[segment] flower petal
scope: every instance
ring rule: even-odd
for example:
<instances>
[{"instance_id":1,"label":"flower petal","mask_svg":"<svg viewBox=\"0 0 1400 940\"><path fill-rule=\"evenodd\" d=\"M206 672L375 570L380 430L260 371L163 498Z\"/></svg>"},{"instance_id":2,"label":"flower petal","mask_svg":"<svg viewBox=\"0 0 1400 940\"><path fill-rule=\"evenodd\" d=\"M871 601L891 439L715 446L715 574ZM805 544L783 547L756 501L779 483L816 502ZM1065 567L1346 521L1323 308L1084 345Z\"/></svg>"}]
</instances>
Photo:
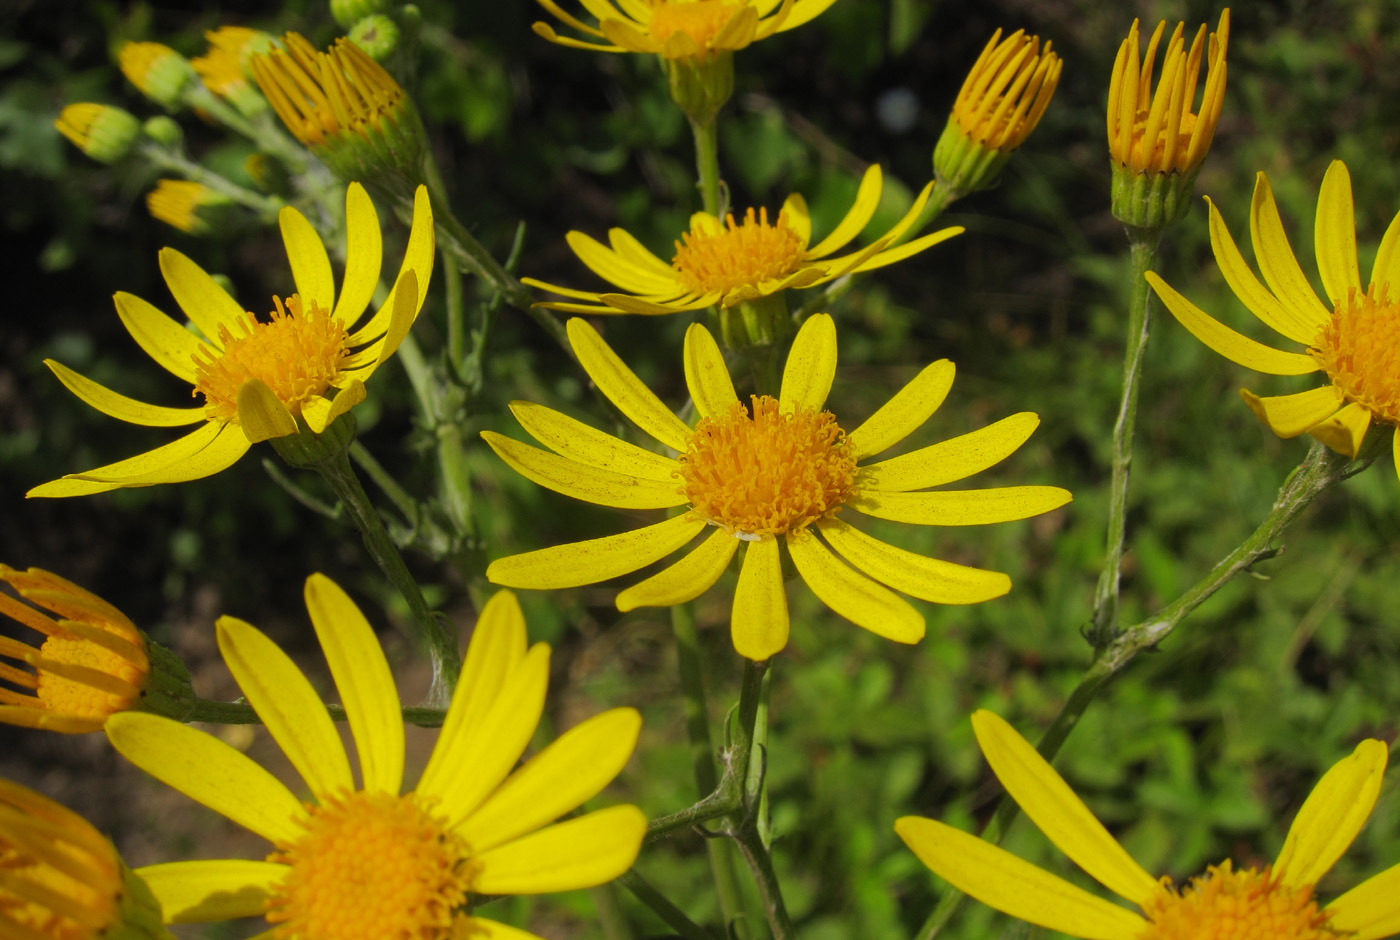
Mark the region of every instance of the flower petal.
<instances>
[{"instance_id":1,"label":"flower petal","mask_svg":"<svg viewBox=\"0 0 1400 940\"><path fill-rule=\"evenodd\" d=\"M1373 414L1362 405L1353 402L1346 405L1329 418L1309 429L1308 433L1335 451L1353 458L1357 456L1364 438L1373 421Z\"/></svg>"},{"instance_id":2,"label":"flower petal","mask_svg":"<svg viewBox=\"0 0 1400 940\"><path fill-rule=\"evenodd\" d=\"M392 293L393 304L384 336L341 362L344 369L359 356L368 361L360 374L361 380L366 380L386 361L395 353L413 325L421 308L420 289L416 272L407 269L401 276Z\"/></svg>"},{"instance_id":3,"label":"flower petal","mask_svg":"<svg viewBox=\"0 0 1400 940\"><path fill-rule=\"evenodd\" d=\"M285 437L297 433L297 423L285 405L262 379L252 378L245 382L238 390L236 401L239 424L245 437L253 444L274 438Z\"/></svg>"},{"instance_id":4,"label":"flower petal","mask_svg":"<svg viewBox=\"0 0 1400 940\"><path fill-rule=\"evenodd\" d=\"M790 193L784 201L779 214L783 221L797 233L801 245L805 247L811 244L812 227L810 210L806 201L799 193ZM848 240L859 233L859 229L845 240ZM810 252L803 256L811 258Z\"/></svg>"},{"instance_id":5,"label":"flower petal","mask_svg":"<svg viewBox=\"0 0 1400 940\"><path fill-rule=\"evenodd\" d=\"M984 428L860 469L859 487L882 491L906 491L927 488L963 479L995 465L1017 450L1038 426L1040 419L1035 413L1023 412L1006 418Z\"/></svg>"},{"instance_id":6,"label":"flower petal","mask_svg":"<svg viewBox=\"0 0 1400 940\"><path fill-rule=\"evenodd\" d=\"M913 524L954 526L990 524L1024 519L1056 509L1071 501L1073 495L1059 487L1031 485L973 490L906 493L891 493L876 491L862 491L849 505L855 510L875 517Z\"/></svg>"},{"instance_id":7,"label":"flower petal","mask_svg":"<svg viewBox=\"0 0 1400 940\"><path fill-rule=\"evenodd\" d=\"M698 413L702 418L727 412L738 400L733 384L722 353L709 330L697 323L690 326L685 337L683 358L686 383Z\"/></svg>"},{"instance_id":8,"label":"flower petal","mask_svg":"<svg viewBox=\"0 0 1400 940\"><path fill-rule=\"evenodd\" d=\"M723 529L717 529L698 547L659 573L619 593L615 600L618 610L625 612L641 607L673 606L694 599L714 585L727 568L741 541Z\"/></svg>"},{"instance_id":9,"label":"flower petal","mask_svg":"<svg viewBox=\"0 0 1400 940\"><path fill-rule=\"evenodd\" d=\"M402 263L394 279L395 286L372 317L353 332L349 338L351 345L362 343L387 333L395 313L398 293L401 287L406 290L408 283L403 276L410 270L416 275L412 285L416 293L413 314L414 319L421 310L427 295L435 258L435 232L430 201L424 186L420 185L416 190L411 228Z\"/></svg>"},{"instance_id":10,"label":"flower petal","mask_svg":"<svg viewBox=\"0 0 1400 940\"><path fill-rule=\"evenodd\" d=\"M155 427L183 426L206 420L204 407L172 408L148 404L117 393L51 359L45 359L44 363L71 392L91 407L105 414L133 424Z\"/></svg>"},{"instance_id":11,"label":"flower petal","mask_svg":"<svg viewBox=\"0 0 1400 940\"><path fill-rule=\"evenodd\" d=\"M638 447L544 406L524 401L514 401L509 404L511 412L530 435L560 456L603 470L677 486L678 465L675 460Z\"/></svg>"},{"instance_id":12,"label":"flower petal","mask_svg":"<svg viewBox=\"0 0 1400 940\"><path fill-rule=\"evenodd\" d=\"M300 823L307 815L300 801L274 776L251 759L215 737L173 720L143 712L127 711L110 716L104 728L113 746L127 759L157 779L272 842L292 842L304 832Z\"/></svg>"},{"instance_id":13,"label":"flower petal","mask_svg":"<svg viewBox=\"0 0 1400 940\"><path fill-rule=\"evenodd\" d=\"M1324 910L1331 915L1326 926L1351 940L1380 940L1400 933L1400 865L1396 865L1368 879L1330 903Z\"/></svg>"},{"instance_id":14,"label":"flower petal","mask_svg":"<svg viewBox=\"0 0 1400 940\"><path fill-rule=\"evenodd\" d=\"M1400 290L1400 212L1396 213L1383 236L1372 269L1371 280L1374 285L1390 285L1386 296L1393 302Z\"/></svg>"},{"instance_id":15,"label":"flower petal","mask_svg":"<svg viewBox=\"0 0 1400 940\"><path fill-rule=\"evenodd\" d=\"M1184 327L1209 347L1231 361L1254 370L1275 375L1300 375L1318 371L1320 367L1309 355L1282 351L1258 342L1235 331L1204 312L1168 285L1154 272L1148 271L1144 276L1165 306Z\"/></svg>"},{"instance_id":16,"label":"flower petal","mask_svg":"<svg viewBox=\"0 0 1400 940\"><path fill-rule=\"evenodd\" d=\"M686 513L656 524L607 537L561 545L497 559L488 566L487 578L494 583L510 587L541 589L555 589L595 583L635 571L681 548L706 527L707 523Z\"/></svg>"},{"instance_id":17,"label":"flower petal","mask_svg":"<svg viewBox=\"0 0 1400 940\"><path fill-rule=\"evenodd\" d=\"M670 281L674 281L675 273L668 262L664 261L642 245L635 237L620 227L609 228L609 242L618 255L636 265Z\"/></svg>"},{"instance_id":18,"label":"flower petal","mask_svg":"<svg viewBox=\"0 0 1400 940\"><path fill-rule=\"evenodd\" d=\"M580 363L601 392L642 430L663 444L678 452L684 452L692 430L663 404L620 359L593 328L582 319L574 318L567 322L568 337Z\"/></svg>"},{"instance_id":19,"label":"flower petal","mask_svg":"<svg viewBox=\"0 0 1400 940\"><path fill-rule=\"evenodd\" d=\"M1268 180L1263 172L1258 172L1251 208L1251 233L1255 257L1266 282L1277 297L1286 305L1292 308L1296 316L1305 321L1321 323L1326 321L1332 311L1318 299L1302 270L1286 236Z\"/></svg>"},{"instance_id":20,"label":"flower petal","mask_svg":"<svg viewBox=\"0 0 1400 940\"><path fill-rule=\"evenodd\" d=\"M809 531L787 533L787 545L798 572L816 596L835 612L877 635L900 643L915 643L925 635L924 617L911 605L886 588L839 560Z\"/></svg>"},{"instance_id":21,"label":"flower petal","mask_svg":"<svg viewBox=\"0 0 1400 940\"><path fill-rule=\"evenodd\" d=\"M1289 439L1304 433L1337 412L1342 404L1334 387L1328 385L1293 394L1273 397L1260 397L1245 389L1240 389L1240 395L1261 422L1281 438Z\"/></svg>"},{"instance_id":22,"label":"flower petal","mask_svg":"<svg viewBox=\"0 0 1400 940\"><path fill-rule=\"evenodd\" d=\"M474 853L487 851L546 825L601 792L621 771L633 753L641 726L641 715L633 708L616 708L593 717L567 731L507 779L456 831L472 846Z\"/></svg>"},{"instance_id":23,"label":"flower petal","mask_svg":"<svg viewBox=\"0 0 1400 940\"><path fill-rule=\"evenodd\" d=\"M321 238L303 214L293 206L285 206L279 212L278 221L297 292L306 310L313 303L329 314L334 308L335 290L334 277L329 257Z\"/></svg>"},{"instance_id":24,"label":"flower petal","mask_svg":"<svg viewBox=\"0 0 1400 940\"><path fill-rule=\"evenodd\" d=\"M222 471L235 463L251 446L241 429L231 424L208 422L204 427L173 443L178 444L202 434L208 434L207 443L186 457L167 462L164 447L116 464L72 476L85 480L129 486L143 486L200 479Z\"/></svg>"},{"instance_id":25,"label":"flower petal","mask_svg":"<svg viewBox=\"0 0 1400 940\"><path fill-rule=\"evenodd\" d=\"M176 862L146 866L135 870L150 889L160 905L165 923L196 923L228 920L261 915L278 884L287 876L288 866L281 864L261 861L228 859Z\"/></svg>"},{"instance_id":26,"label":"flower petal","mask_svg":"<svg viewBox=\"0 0 1400 940\"><path fill-rule=\"evenodd\" d=\"M770 537L748 543L740 572L731 613L731 638L737 653L753 661L767 660L786 646L789 630L789 616L781 569L779 545L776 538Z\"/></svg>"},{"instance_id":27,"label":"flower petal","mask_svg":"<svg viewBox=\"0 0 1400 940\"><path fill-rule=\"evenodd\" d=\"M955 368L951 361L943 359L926 366L888 401L848 436L853 456L858 460L882 452L902 440L920 426L941 406L953 384Z\"/></svg>"},{"instance_id":28,"label":"flower petal","mask_svg":"<svg viewBox=\"0 0 1400 940\"><path fill-rule=\"evenodd\" d=\"M1361 742L1350 755L1333 765L1315 786L1295 817L1273 869L1273 874L1282 885L1293 888L1316 885L1351 844L1369 817L1380 792L1388 756L1388 748L1383 741L1368 739Z\"/></svg>"},{"instance_id":29,"label":"flower petal","mask_svg":"<svg viewBox=\"0 0 1400 940\"><path fill-rule=\"evenodd\" d=\"M317 799L354 788L349 762L339 735L320 697L291 658L265 635L249 624L236 618L224 615L216 623L217 639L221 654L247 700Z\"/></svg>"},{"instance_id":30,"label":"flower petal","mask_svg":"<svg viewBox=\"0 0 1400 940\"><path fill-rule=\"evenodd\" d=\"M936 821L917 817L903 817L895 822L895 831L928 868L959 890L1015 918L1086 940L1130 940L1141 935L1150 924L1133 912L1091 894L979 838Z\"/></svg>"},{"instance_id":31,"label":"flower petal","mask_svg":"<svg viewBox=\"0 0 1400 940\"><path fill-rule=\"evenodd\" d=\"M784 369L779 396L781 412L791 414L797 405L819 411L824 405L834 378L837 356L837 342L834 321L828 314L818 313L813 315L805 322L794 340Z\"/></svg>"},{"instance_id":32,"label":"flower petal","mask_svg":"<svg viewBox=\"0 0 1400 940\"><path fill-rule=\"evenodd\" d=\"M325 575L317 573L308 577L304 589L305 602L351 728L359 760L363 789L397 795L401 789L404 759L404 730L399 697L386 657L366 617L341 587Z\"/></svg>"},{"instance_id":33,"label":"flower petal","mask_svg":"<svg viewBox=\"0 0 1400 940\"><path fill-rule=\"evenodd\" d=\"M330 401L319 395L302 405L302 415L311 431L316 434L321 434L342 415L364 401L367 395L364 384L356 379L351 379Z\"/></svg>"},{"instance_id":34,"label":"flower petal","mask_svg":"<svg viewBox=\"0 0 1400 940\"><path fill-rule=\"evenodd\" d=\"M804 253L807 260L820 259L842 248L862 232L873 216L879 204L883 184L880 164L872 164L863 175L855 200L850 209L835 229L818 244Z\"/></svg>"},{"instance_id":35,"label":"flower petal","mask_svg":"<svg viewBox=\"0 0 1400 940\"><path fill-rule=\"evenodd\" d=\"M197 374L192 358L204 345L192 332L157 308L137 296L124 292L117 292L114 296L114 304L120 319L130 335L152 359L172 374L193 385Z\"/></svg>"},{"instance_id":36,"label":"flower petal","mask_svg":"<svg viewBox=\"0 0 1400 940\"><path fill-rule=\"evenodd\" d=\"M1158 890L1158 882L1140 866L1109 833L1046 760L1001 717L987 710L978 710L972 717L973 728L979 744L990 766L1009 794L1036 825L1054 844L1093 878L1124 899L1141 906Z\"/></svg>"},{"instance_id":37,"label":"flower petal","mask_svg":"<svg viewBox=\"0 0 1400 940\"><path fill-rule=\"evenodd\" d=\"M646 817L633 805L620 805L593 812L546 828L478 855L474 861L481 867L473 883L473 891L488 894L531 894L570 890L598 885L614 879L629 869L635 860L646 832Z\"/></svg>"},{"instance_id":38,"label":"flower petal","mask_svg":"<svg viewBox=\"0 0 1400 940\"><path fill-rule=\"evenodd\" d=\"M536 483L562 494L593 503L621 508L642 509L669 508L685 504L687 500L675 481L660 481L595 467L530 446L490 431L483 431L480 436L512 469Z\"/></svg>"},{"instance_id":39,"label":"flower petal","mask_svg":"<svg viewBox=\"0 0 1400 940\"><path fill-rule=\"evenodd\" d=\"M703 295L685 294L672 298L672 295L659 295L655 298L637 297L630 295L614 293L603 293L598 295L598 299L616 309L599 309L598 313L620 312L648 316L664 315L691 310L697 310L713 305L719 297L718 293L708 293ZM548 305L559 309L563 305Z\"/></svg>"},{"instance_id":40,"label":"flower petal","mask_svg":"<svg viewBox=\"0 0 1400 940\"><path fill-rule=\"evenodd\" d=\"M570 231L566 236L567 244L585 265L605 280L627 291L637 294L655 294L674 290L680 287L674 275L664 276L652 266L640 264L609 248L590 236L578 231Z\"/></svg>"},{"instance_id":41,"label":"flower petal","mask_svg":"<svg viewBox=\"0 0 1400 940\"><path fill-rule=\"evenodd\" d=\"M1364 291L1359 275L1355 229L1355 219L1351 180L1345 164L1340 160L1333 160L1325 174L1320 190L1315 219L1315 252L1324 288L1334 304L1346 297L1349 290Z\"/></svg>"},{"instance_id":42,"label":"flower petal","mask_svg":"<svg viewBox=\"0 0 1400 940\"><path fill-rule=\"evenodd\" d=\"M180 308L209 341L218 342L219 327L226 324L231 325L245 314L245 310L216 281L196 263L174 248L164 248L158 253L159 265L167 285Z\"/></svg>"},{"instance_id":43,"label":"flower petal","mask_svg":"<svg viewBox=\"0 0 1400 940\"><path fill-rule=\"evenodd\" d=\"M1285 337L1310 346L1326 321L1305 320L1294 308L1283 303L1261 283L1246 263L1214 203L1206 196L1209 209L1209 226L1212 248L1217 264L1233 292L1257 318Z\"/></svg>"},{"instance_id":44,"label":"flower petal","mask_svg":"<svg viewBox=\"0 0 1400 940\"><path fill-rule=\"evenodd\" d=\"M864 273L897 263L965 232L964 226L949 226L900 245L878 252L849 269L849 273Z\"/></svg>"},{"instance_id":45,"label":"flower petal","mask_svg":"<svg viewBox=\"0 0 1400 940\"><path fill-rule=\"evenodd\" d=\"M454 919L452 937L474 940L543 940L538 935L492 920L480 917L457 914ZM609 47L603 47L575 41L566 44L561 36L552 40L562 44L573 45L599 51L609 51ZM539 27L546 24L535 23L535 32L540 33ZM549 0L539 0L543 5L547 5Z\"/></svg>"},{"instance_id":46,"label":"flower petal","mask_svg":"<svg viewBox=\"0 0 1400 940\"><path fill-rule=\"evenodd\" d=\"M352 326L368 307L378 283L383 260L382 234L376 210L364 187L359 182L352 182L347 188L346 201L347 254L341 295L334 309L334 316L342 320L347 327Z\"/></svg>"},{"instance_id":47,"label":"flower petal","mask_svg":"<svg viewBox=\"0 0 1400 940\"><path fill-rule=\"evenodd\" d=\"M97 468L84 474L73 474L31 489L26 497L66 497L103 492L123 486L122 475L127 473L138 474L180 462L203 450L229 426L217 422L208 422L203 426L168 444L125 460ZM241 438L241 432L234 431Z\"/></svg>"},{"instance_id":48,"label":"flower petal","mask_svg":"<svg viewBox=\"0 0 1400 940\"><path fill-rule=\"evenodd\" d=\"M817 522L818 529L829 544L849 562L870 576L896 590L927 601L944 604L973 604L1002 596L1010 590L1012 580L1004 573L963 566L910 552L881 541L836 518Z\"/></svg>"}]
</instances>

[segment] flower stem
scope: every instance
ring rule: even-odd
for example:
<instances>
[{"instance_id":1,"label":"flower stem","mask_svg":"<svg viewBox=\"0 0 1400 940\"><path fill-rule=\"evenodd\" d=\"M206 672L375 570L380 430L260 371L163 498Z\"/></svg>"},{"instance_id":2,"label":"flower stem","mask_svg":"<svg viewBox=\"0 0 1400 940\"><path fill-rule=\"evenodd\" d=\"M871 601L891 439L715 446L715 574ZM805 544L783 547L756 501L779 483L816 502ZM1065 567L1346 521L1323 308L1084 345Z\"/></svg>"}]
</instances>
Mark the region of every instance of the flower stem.
<instances>
[{"instance_id":1,"label":"flower stem","mask_svg":"<svg viewBox=\"0 0 1400 940\"><path fill-rule=\"evenodd\" d=\"M623 874L618 880L639 900L654 912L672 929L685 940L716 940L713 935L688 917L665 896L637 873L634 869Z\"/></svg>"},{"instance_id":2,"label":"flower stem","mask_svg":"<svg viewBox=\"0 0 1400 940\"><path fill-rule=\"evenodd\" d=\"M140 154L150 162L161 169L178 173L188 180L196 182L269 219L273 219L285 204L281 199L259 193L241 186L221 175L186 157L175 149L148 142L140 147Z\"/></svg>"},{"instance_id":3,"label":"flower stem","mask_svg":"<svg viewBox=\"0 0 1400 940\"><path fill-rule=\"evenodd\" d=\"M712 115L709 120L702 122L691 119L690 123L695 141L698 181L704 211L716 218L720 217L721 211L718 153L717 119Z\"/></svg>"},{"instance_id":4,"label":"flower stem","mask_svg":"<svg viewBox=\"0 0 1400 940\"><path fill-rule=\"evenodd\" d=\"M1109 497L1109 517L1106 540L1108 553L1096 588L1094 613L1088 634L1096 649L1103 649L1116 637L1122 561L1125 539L1127 496L1142 364L1150 332L1150 291L1143 275L1156 264L1159 230L1129 229L1132 277L1121 402L1114 428L1112 450L1112 474Z\"/></svg>"}]
</instances>

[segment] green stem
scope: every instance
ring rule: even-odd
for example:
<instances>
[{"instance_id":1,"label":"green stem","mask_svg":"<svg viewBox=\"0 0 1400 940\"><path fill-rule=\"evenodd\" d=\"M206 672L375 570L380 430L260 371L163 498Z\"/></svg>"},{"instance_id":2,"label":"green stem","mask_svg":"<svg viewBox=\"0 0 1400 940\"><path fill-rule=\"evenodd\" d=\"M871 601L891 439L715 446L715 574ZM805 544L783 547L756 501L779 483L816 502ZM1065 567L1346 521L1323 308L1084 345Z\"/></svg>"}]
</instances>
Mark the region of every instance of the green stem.
<instances>
[{"instance_id":1,"label":"green stem","mask_svg":"<svg viewBox=\"0 0 1400 940\"><path fill-rule=\"evenodd\" d=\"M639 900L659 916L665 923L685 940L715 940L714 936L689 918L675 905L634 870L630 870L617 879Z\"/></svg>"},{"instance_id":2,"label":"green stem","mask_svg":"<svg viewBox=\"0 0 1400 940\"><path fill-rule=\"evenodd\" d=\"M712 216L719 218L721 213L718 150L717 119L712 115L708 121L702 122L690 118L690 123L695 141L698 178L698 187L701 193L703 210Z\"/></svg>"},{"instance_id":3,"label":"green stem","mask_svg":"<svg viewBox=\"0 0 1400 940\"><path fill-rule=\"evenodd\" d=\"M935 179L929 197L915 222L903 233L887 245L885 249L892 248L916 236L944 211L946 207L956 200L959 194L944 182Z\"/></svg>"},{"instance_id":4,"label":"green stem","mask_svg":"<svg viewBox=\"0 0 1400 940\"><path fill-rule=\"evenodd\" d=\"M631 940L633 933L621 905L615 884L607 883L590 888L589 893L593 901L605 940Z\"/></svg>"},{"instance_id":5,"label":"green stem","mask_svg":"<svg viewBox=\"0 0 1400 940\"><path fill-rule=\"evenodd\" d=\"M1096 649L1102 649L1116 637L1122 560L1124 550L1128 487L1142 366L1150 331L1150 292L1144 276L1156 263L1159 231L1130 229L1132 280L1123 375L1122 399L1114 428L1112 448L1112 474L1109 497L1109 517L1106 540L1107 555L1096 589L1094 614L1088 634Z\"/></svg>"},{"instance_id":6,"label":"green stem","mask_svg":"<svg viewBox=\"0 0 1400 940\"><path fill-rule=\"evenodd\" d=\"M454 374L458 374L466 352L466 330L463 293L459 268L453 263L446 250L442 250L443 268L442 272L446 298L447 346L448 361Z\"/></svg>"},{"instance_id":7,"label":"green stem","mask_svg":"<svg viewBox=\"0 0 1400 940\"><path fill-rule=\"evenodd\" d=\"M147 141L139 148L140 155L161 169L175 172L187 179L201 184L243 206L270 218L275 216L285 204L281 199L261 194L238 185L219 174L190 159L173 149Z\"/></svg>"},{"instance_id":8,"label":"green stem","mask_svg":"<svg viewBox=\"0 0 1400 940\"><path fill-rule=\"evenodd\" d=\"M360 441L356 440L351 443L349 449L350 456L389 499L403 516L413 525L417 522L420 512L417 502L379 462L373 455Z\"/></svg>"},{"instance_id":9,"label":"green stem","mask_svg":"<svg viewBox=\"0 0 1400 940\"><path fill-rule=\"evenodd\" d=\"M466 453L466 440L457 418L462 391L459 386L446 380L429 366L414 336L410 333L404 337L396 356L406 370L419 402L424 424L435 437L442 503L457 539L470 539L475 531L472 510L471 474Z\"/></svg>"},{"instance_id":10,"label":"green stem","mask_svg":"<svg viewBox=\"0 0 1400 940\"><path fill-rule=\"evenodd\" d=\"M262 723L251 705L244 702L224 702L196 699L193 711L187 721L237 725ZM403 721L422 727L440 727L444 722L446 713L444 709L425 707L402 707ZM347 721L343 706L329 703L326 707L333 721Z\"/></svg>"},{"instance_id":11,"label":"green stem","mask_svg":"<svg viewBox=\"0 0 1400 940\"><path fill-rule=\"evenodd\" d=\"M772 865L770 854L755 826L745 826L736 837L736 843L754 875L760 898L765 910L774 940L790 940L796 935L784 902L777 877Z\"/></svg>"}]
</instances>

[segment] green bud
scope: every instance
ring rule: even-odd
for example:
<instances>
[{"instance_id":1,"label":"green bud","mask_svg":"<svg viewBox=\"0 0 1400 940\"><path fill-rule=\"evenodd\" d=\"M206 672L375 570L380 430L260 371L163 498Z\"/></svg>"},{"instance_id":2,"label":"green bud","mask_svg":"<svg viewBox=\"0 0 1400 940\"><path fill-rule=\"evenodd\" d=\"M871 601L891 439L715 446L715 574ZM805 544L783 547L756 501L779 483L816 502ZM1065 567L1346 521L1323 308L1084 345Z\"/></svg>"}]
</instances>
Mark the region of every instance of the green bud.
<instances>
[{"instance_id":1,"label":"green bud","mask_svg":"<svg viewBox=\"0 0 1400 940\"><path fill-rule=\"evenodd\" d=\"M134 116L122 109L94 103L77 103L66 106L55 121L55 128L90 157L103 163L112 163L129 153L141 133L141 126Z\"/></svg>"},{"instance_id":2,"label":"green bud","mask_svg":"<svg viewBox=\"0 0 1400 940\"><path fill-rule=\"evenodd\" d=\"M349 29L364 18L389 12L392 5L390 0L330 0L329 6L331 14L335 20L342 28Z\"/></svg>"},{"instance_id":3,"label":"green bud","mask_svg":"<svg viewBox=\"0 0 1400 940\"><path fill-rule=\"evenodd\" d=\"M397 47L400 37L399 26L388 15L376 14L357 21L348 34L350 39L376 61L383 62Z\"/></svg>"},{"instance_id":4,"label":"green bud","mask_svg":"<svg viewBox=\"0 0 1400 940\"><path fill-rule=\"evenodd\" d=\"M161 115L150 118L144 124L142 128L147 137L169 148L179 148L183 142L183 131L179 124L170 117Z\"/></svg>"}]
</instances>

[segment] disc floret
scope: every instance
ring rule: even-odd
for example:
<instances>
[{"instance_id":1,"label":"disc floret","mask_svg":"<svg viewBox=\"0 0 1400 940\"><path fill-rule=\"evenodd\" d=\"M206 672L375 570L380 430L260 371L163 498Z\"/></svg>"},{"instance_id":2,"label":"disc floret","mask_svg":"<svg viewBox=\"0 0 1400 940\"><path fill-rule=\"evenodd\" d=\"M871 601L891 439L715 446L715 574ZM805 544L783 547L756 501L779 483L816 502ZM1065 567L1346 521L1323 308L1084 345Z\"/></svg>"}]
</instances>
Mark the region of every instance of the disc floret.
<instances>
[{"instance_id":1,"label":"disc floret","mask_svg":"<svg viewBox=\"0 0 1400 940\"><path fill-rule=\"evenodd\" d=\"M802 262L806 246L802 237L788 222L785 211L780 211L777 220L770 224L766 208L760 209L756 217L754 208L748 208L742 223L736 223L732 214L727 215L724 226L709 228L695 227L676 242L676 253L671 264L686 291L701 293L716 291L727 293L748 286L755 287L765 281L777 280L795 271Z\"/></svg>"},{"instance_id":2,"label":"disc floret","mask_svg":"<svg viewBox=\"0 0 1400 940\"><path fill-rule=\"evenodd\" d=\"M1139 940L1231 940L1242 936L1259 940L1334 940L1352 935L1350 931L1340 932L1327 928L1329 915L1318 907L1310 885L1288 887L1273 876L1271 868L1234 870L1231 861L1227 860L1178 889L1170 887L1170 879L1163 879L1163 890L1148 903L1145 912L1152 923Z\"/></svg>"},{"instance_id":3,"label":"disc floret","mask_svg":"<svg viewBox=\"0 0 1400 940\"><path fill-rule=\"evenodd\" d=\"M1352 287L1338 302L1333 316L1323 327L1309 352L1328 375L1339 395L1366 408L1376 419L1395 425L1400 423L1400 305L1391 300L1388 292L1389 284L1371 284L1363 293Z\"/></svg>"}]
</instances>

